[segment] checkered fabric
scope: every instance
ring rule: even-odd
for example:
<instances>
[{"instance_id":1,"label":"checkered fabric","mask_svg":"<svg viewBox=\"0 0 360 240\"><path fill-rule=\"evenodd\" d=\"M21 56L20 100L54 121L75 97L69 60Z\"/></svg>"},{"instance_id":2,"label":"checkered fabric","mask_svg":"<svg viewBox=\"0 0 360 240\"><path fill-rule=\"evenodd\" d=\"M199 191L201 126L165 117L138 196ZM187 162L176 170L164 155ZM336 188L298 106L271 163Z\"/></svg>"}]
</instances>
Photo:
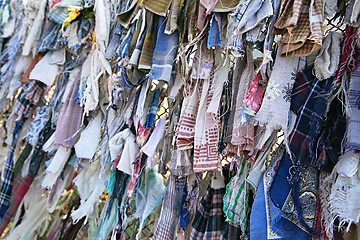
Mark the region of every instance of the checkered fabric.
<instances>
[{"instance_id":1,"label":"checkered fabric","mask_svg":"<svg viewBox=\"0 0 360 240\"><path fill-rule=\"evenodd\" d=\"M226 240L241 239L242 233L241 228L237 226L235 226L227 222L226 221L224 228L222 232L221 239L222 240Z\"/></svg>"},{"instance_id":2,"label":"checkered fabric","mask_svg":"<svg viewBox=\"0 0 360 240\"><path fill-rule=\"evenodd\" d=\"M22 120L16 121L15 128L14 128L12 144L8 153L7 159L3 167L2 174L1 173L0 192L0 218L3 219L8 209L11 196L13 183L14 173L14 163L13 159L14 155L14 151L17 143L18 133L19 133L21 128L26 120L24 117Z\"/></svg>"},{"instance_id":3,"label":"checkered fabric","mask_svg":"<svg viewBox=\"0 0 360 240\"><path fill-rule=\"evenodd\" d=\"M170 240L174 239L175 231L179 220L180 214L183 198L184 193L186 190L186 183L187 178L178 178L174 176L176 175L171 174L168 181L164 197L159 221L152 240Z\"/></svg>"},{"instance_id":4,"label":"checkered fabric","mask_svg":"<svg viewBox=\"0 0 360 240\"><path fill-rule=\"evenodd\" d=\"M314 164L316 150L315 149L317 138L320 132L321 127L325 118L325 111L331 88L333 78L320 81L313 74L312 67L309 67L298 73L293 89L291 100L291 109L297 116L297 120L294 129L289 138L290 148L296 162L296 164L304 168L309 167L311 163Z\"/></svg>"},{"instance_id":5,"label":"checkered fabric","mask_svg":"<svg viewBox=\"0 0 360 240\"><path fill-rule=\"evenodd\" d=\"M322 14L323 4L323 0L316 0L312 1L308 0L291 0L287 1L282 1L278 18L275 24L273 34L281 34L283 35L280 41L284 43L283 47L281 51L281 56L307 56L315 52L321 48L322 42L322 25L323 19Z\"/></svg>"},{"instance_id":6,"label":"checkered fabric","mask_svg":"<svg viewBox=\"0 0 360 240\"><path fill-rule=\"evenodd\" d=\"M34 80L32 81L27 82L22 86L22 90L16 100L15 105L15 113L17 116L17 120L19 120L23 117L27 118L30 114L31 108L38 103L43 92L43 88L44 84L40 82Z\"/></svg>"},{"instance_id":7,"label":"checkered fabric","mask_svg":"<svg viewBox=\"0 0 360 240\"><path fill-rule=\"evenodd\" d=\"M192 225L191 236L190 234L191 239L199 239L216 240L220 239L222 231L224 227L225 223L225 215L222 209L223 205L223 197L225 193L225 188L218 189L214 189L209 186L205 195L202 199L198 210L193 221Z\"/></svg>"}]
</instances>

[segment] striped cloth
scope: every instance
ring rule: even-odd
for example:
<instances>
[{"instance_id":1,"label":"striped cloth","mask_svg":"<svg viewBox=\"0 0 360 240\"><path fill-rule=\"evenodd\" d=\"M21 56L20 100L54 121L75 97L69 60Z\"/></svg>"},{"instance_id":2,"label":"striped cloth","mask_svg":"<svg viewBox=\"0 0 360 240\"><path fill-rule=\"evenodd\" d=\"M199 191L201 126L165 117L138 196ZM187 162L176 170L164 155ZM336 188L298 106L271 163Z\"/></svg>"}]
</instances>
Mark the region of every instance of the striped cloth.
<instances>
[{"instance_id":1,"label":"striped cloth","mask_svg":"<svg viewBox=\"0 0 360 240\"><path fill-rule=\"evenodd\" d=\"M156 15L150 12L146 12L146 24L147 22L145 37L142 47L141 53L139 61L139 66L137 67L141 70L145 70L147 71L151 69L152 57L154 52L156 39L157 18L158 18Z\"/></svg>"},{"instance_id":2,"label":"striped cloth","mask_svg":"<svg viewBox=\"0 0 360 240\"><path fill-rule=\"evenodd\" d=\"M232 225L239 226L242 232L245 232L246 230L248 218L248 208L249 192L250 188L246 186L246 179L249 173L250 169L250 164L243 160L242 160L238 170L238 174L231 179L229 184L226 187L226 192L223 199L224 203L223 209L226 215L226 221L231 223Z\"/></svg>"},{"instance_id":3,"label":"striped cloth","mask_svg":"<svg viewBox=\"0 0 360 240\"><path fill-rule=\"evenodd\" d=\"M224 47L223 40L222 42L221 35L221 18L220 14L216 13L215 13L212 18L208 37L207 46L209 49L213 47L218 47L216 46Z\"/></svg>"}]
</instances>

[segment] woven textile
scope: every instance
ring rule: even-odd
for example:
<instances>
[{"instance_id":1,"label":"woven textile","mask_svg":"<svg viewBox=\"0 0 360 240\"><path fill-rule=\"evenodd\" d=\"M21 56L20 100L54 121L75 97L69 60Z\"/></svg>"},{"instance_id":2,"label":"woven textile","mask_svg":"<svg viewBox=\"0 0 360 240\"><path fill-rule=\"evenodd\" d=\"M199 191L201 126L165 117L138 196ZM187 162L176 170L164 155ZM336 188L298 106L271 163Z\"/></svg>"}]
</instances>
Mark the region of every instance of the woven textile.
<instances>
[{"instance_id":1,"label":"woven textile","mask_svg":"<svg viewBox=\"0 0 360 240\"><path fill-rule=\"evenodd\" d=\"M185 0L173 0L171 4L171 6L170 11L168 15L168 19L166 25L165 32L166 34L170 34L174 32L175 30L179 30L178 23L177 23L180 16L182 6L183 6Z\"/></svg>"},{"instance_id":2,"label":"woven textile","mask_svg":"<svg viewBox=\"0 0 360 240\"><path fill-rule=\"evenodd\" d=\"M315 162L315 149L316 143L321 126L323 124L326 105L331 90L332 82L332 78L322 81L321 81L315 77L312 71L312 67L308 67L298 74L296 80L293 90L291 100L291 109L298 117L294 129L289 138L290 148L297 165L306 168Z\"/></svg>"},{"instance_id":3,"label":"woven textile","mask_svg":"<svg viewBox=\"0 0 360 240\"><path fill-rule=\"evenodd\" d=\"M274 130L282 129L285 133L288 127L289 121L290 105L291 93L295 79L297 70L299 69L299 58L295 57L287 58L281 57L280 53L282 49L281 45L278 50L271 76L267 85L263 101L261 106L255 117L255 121L260 125L266 127L265 137L269 137Z\"/></svg>"},{"instance_id":4,"label":"woven textile","mask_svg":"<svg viewBox=\"0 0 360 240\"><path fill-rule=\"evenodd\" d=\"M194 142L194 153L193 168L194 172L200 172L212 170L216 170L221 165L217 150L217 146L219 123L219 114L217 109L211 109L210 104L214 95L212 88L214 84L213 80L215 80L212 73L210 79L204 79L203 87L202 88L196 120Z\"/></svg>"},{"instance_id":5,"label":"woven textile","mask_svg":"<svg viewBox=\"0 0 360 240\"><path fill-rule=\"evenodd\" d=\"M250 188L246 184L246 177L248 176L250 168L250 164L243 160L239 167L238 174L232 178L230 182L226 187L226 191L225 195L223 199L224 202L223 209L226 215L226 221L232 224L240 227L242 232L245 232L247 224L248 218L248 208L249 192Z\"/></svg>"},{"instance_id":6,"label":"woven textile","mask_svg":"<svg viewBox=\"0 0 360 240\"><path fill-rule=\"evenodd\" d=\"M18 140L18 135L26 119L27 118L23 118L19 121L16 121L14 130L13 135L11 146L9 150L7 158L5 163L4 164L1 174L0 191L0 218L2 219L5 215L8 209L11 197L13 184L14 174L14 159L13 161L15 148Z\"/></svg>"},{"instance_id":7,"label":"woven textile","mask_svg":"<svg viewBox=\"0 0 360 240\"><path fill-rule=\"evenodd\" d=\"M316 208L317 191L316 187L317 181L317 172L315 168L316 154L315 146L319 136L321 126L324 120L326 104L328 99L332 84L332 78L320 82L313 74L311 65L302 72L298 73L293 90L291 100L291 110L298 116L293 131L290 135L289 140L289 145L292 157L285 153L281 161L281 164L277 171L277 174L271 187L270 194L272 200L277 207L282 210L283 214L277 215L273 228L276 233L283 237L298 236L298 239L307 239L313 227ZM314 182L314 185L305 184L310 181Z\"/></svg>"},{"instance_id":8,"label":"woven textile","mask_svg":"<svg viewBox=\"0 0 360 240\"><path fill-rule=\"evenodd\" d=\"M217 14L217 13L213 15L211 22L208 38L207 42L207 46L209 49L213 47L218 47L216 46L224 47L224 45L221 37L222 33L221 31L222 29L222 23L220 14Z\"/></svg>"},{"instance_id":9,"label":"woven textile","mask_svg":"<svg viewBox=\"0 0 360 240\"><path fill-rule=\"evenodd\" d=\"M153 79L158 80L163 80L169 82L171 78L175 57L177 50L178 41L179 37L178 31L174 31L173 33L169 35L164 33L166 23L165 18L161 17L158 22L157 33L157 39L155 48L154 53L152 59L152 64L150 72L148 76Z\"/></svg>"},{"instance_id":10,"label":"woven textile","mask_svg":"<svg viewBox=\"0 0 360 240\"><path fill-rule=\"evenodd\" d=\"M351 74L350 86L349 87L348 93L350 112L349 119L347 135L347 148L350 149L354 149L359 150L360 148L360 137L358 133L360 132L360 69L358 66L357 70L353 71Z\"/></svg>"},{"instance_id":11,"label":"woven textile","mask_svg":"<svg viewBox=\"0 0 360 240\"><path fill-rule=\"evenodd\" d=\"M19 120L23 117L29 117L32 107L38 103L40 99L43 92L43 84L34 80L24 83L24 84L20 93L15 102L15 112L17 116L17 120Z\"/></svg>"},{"instance_id":12,"label":"woven textile","mask_svg":"<svg viewBox=\"0 0 360 240\"><path fill-rule=\"evenodd\" d=\"M154 51L156 42L157 26L158 18L155 14L148 12L146 12L146 23L147 23L145 36L140 56L139 63L139 69L147 71L151 69L152 58Z\"/></svg>"},{"instance_id":13,"label":"woven textile","mask_svg":"<svg viewBox=\"0 0 360 240\"><path fill-rule=\"evenodd\" d=\"M332 31L323 39L322 47L318 55L315 60L314 65L314 70L317 78L321 80L326 79L335 75L338 69L340 61L341 52L340 45L343 38L343 34L338 32Z\"/></svg>"},{"instance_id":14,"label":"woven textile","mask_svg":"<svg viewBox=\"0 0 360 240\"><path fill-rule=\"evenodd\" d=\"M222 209L223 205L223 196L225 193L225 188L215 189L211 188L210 184L205 195L202 199L199 207L192 224L191 239L197 239L218 240L221 236L221 234L225 224L225 217L224 213Z\"/></svg>"},{"instance_id":15,"label":"woven textile","mask_svg":"<svg viewBox=\"0 0 360 240\"><path fill-rule=\"evenodd\" d=\"M74 146L79 136L76 134L79 129L81 122L82 112L82 108L76 99L80 81L80 72L76 78L64 104L63 105L60 112L54 137L54 143L66 147L70 147Z\"/></svg>"},{"instance_id":16,"label":"woven textile","mask_svg":"<svg viewBox=\"0 0 360 240\"><path fill-rule=\"evenodd\" d=\"M163 204L161 210L160 218L153 237L152 240L170 240L174 239L176 227L178 223L180 215L182 200L183 202L183 197L186 186L186 182L187 178L178 178L171 174L168 180L163 201Z\"/></svg>"},{"instance_id":17,"label":"woven textile","mask_svg":"<svg viewBox=\"0 0 360 240\"><path fill-rule=\"evenodd\" d=\"M293 57L298 56L307 56L315 52L321 48L322 42L323 2L323 0L291 0L289 1L282 1L278 19L277 19L273 33L283 35L279 41L284 43L281 53L281 56L289 56Z\"/></svg>"},{"instance_id":18,"label":"woven textile","mask_svg":"<svg viewBox=\"0 0 360 240\"><path fill-rule=\"evenodd\" d=\"M139 4L143 6L148 10L158 15L166 17L167 10L168 10L172 1L170 0L142 0L138 2L140 3Z\"/></svg>"}]
</instances>

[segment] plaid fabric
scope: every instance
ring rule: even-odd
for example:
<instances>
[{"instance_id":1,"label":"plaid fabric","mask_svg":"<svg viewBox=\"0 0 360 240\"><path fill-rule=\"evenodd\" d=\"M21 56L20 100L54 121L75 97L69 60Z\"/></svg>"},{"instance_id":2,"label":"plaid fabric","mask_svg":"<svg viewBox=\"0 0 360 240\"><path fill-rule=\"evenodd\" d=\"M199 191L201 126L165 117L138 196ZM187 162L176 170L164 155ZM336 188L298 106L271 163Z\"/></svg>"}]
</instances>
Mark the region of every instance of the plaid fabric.
<instances>
[{"instance_id":1,"label":"plaid fabric","mask_svg":"<svg viewBox=\"0 0 360 240\"><path fill-rule=\"evenodd\" d=\"M289 138L290 148L297 165L303 168L308 168L312 163L313 165L316 158L315 153L315 149L318 136L325 117L324 113L332 84L332 78L321 81L317 79L313 74L312 67L308 67L298 74L293 89L291 103L291 109L297 116L297 120L294 129Z\"/></svg>"},{"instance_id":2,"label":"plaid fabric","mask_svg":"<svg viewBox=\"0 0 360 240\"><path fill-rule=\"evenodd\" d=\"M2 49L0 60L1 65L1 69L0 86L1 86L10 79L11 79L14 73L15 61L17 60L21 50L21 38L18 33L15 33L9 40L6 44L4 49Z\"/></svg>"},{"instance_id":3,"label":"plaid fabric","mask_svg":"<svg viewBox=\"0 0 360 240\"><path fill-rule=\"evenodd\" d=\"M327 113L326 120L322 128L321 133L319 138L318 151L319 155L316 160L316 164L320 170L328 172L332 172L333 168L338 161L341 154L342 148L342 141L343 141L346 129L346 116L344 113L342 103L338 98L335 98L331 104L329 108L329 112Z\"/></svg>"},{"instance_id":4,"label":"plaid fabric","mask_svg":"<svg viewBox=\"0 0 360 240\"><path fill-rule=\"evenodd\" d=\"M288 1L282 1L278 18L275 25L273 34L279 34L283 35L280 41L284 43L283 47L281 51L281 56L307 56L314 52L318 51L321 47L322 43L322 31L321 29L323 20L322 18L323 0L317 0L313 1L307 0L292 0Z\"/></svg>"},{"instance_id":5,"label":"plaid fabric","mask_svg":"<svg viewBox=\"0 0 360 240\"><path fill-rule=\"evenodd\" d=\"M41 43L41 45L38 51L45 52L48 50L56 50L61 48L64 44L64 39L60 30L61 29L61 25L53 22L50 22L49 26L44 34L45 36Z\"/></svg>"},{"instance_id":6,"label":"plaid fabric","mask_svg":"<svg viewBox=\"0 0 360 240\"><path fill-rule=\"evenodd\" d=\"M241 229L240 227L236 226L233 225L227 222L226 223L221 235L221 240L226 240L241 239L242 234Z\"/></svg>"},{"instance_id":7,"label":"plaid fabric","mask_svg":"<svg viewBox=\"0 0 360 240\"><path fill-rule=\"evenodd\" d=\"M8 154L6 162L4 164L3 169L1 174L0 191L0 216L1 220L5 215L8 209L11 196L13 183L14 173L14 163L13 159L14 155L14 151L17 143L18 137L18 135L23 125L26 120L26 118L25 118L20 119L22 120L16 121L14 130L13 135L12 143L9 151Z\"/></svg>"},{"instance_id":8,"label":"plaid fabric","mask_svg":"<svg viewBox=\"0 0 360 240\"><path fill-rule=\"evenodd\" d=\"M53 133L55 129L51 122L52 121L48 121L45 127L41 132L37 143L30 153L31 149L31 145L26 145L15 164L13 181L12 190L9 209L7 211L0 224L0 236L17 212L18 208L34 179L36 175L44 157L45 153L42 149L42 147L44 144L50 137ZM30 162L29 171L26 177L24 178L21 177L21 173L24 162L29 155L31 154L31 158Z\"/></svg>"},{"instance_id":9,"label":"plaid fabric","mask_svg":"<svg viewBox=\"0 0 360 240\"><path fill-rule=\"evenodd\" d=\"M15 113L17 116L17 120L19 120L23 117L29 117L31 108L38 103L43 92L43 84L40 82L34 80L32 81L27 82L22 86L22 90L19 95L15 102Z\"/></svg>"},{"instance_id":10,"label":"plaid fabric","mask_svg":"<svg viewBox=\"0 0 360 240\"><path fill-rule=\"evenodd\" d=\"M347 138L347 148L350 149L354 149L359 150L360 148L360 135L359 137L360 129L360 68L358 67L355 71L351 72L351 78L348 93L350 112L348 125Z\"/></svg>"},{"instance_id":11,"label":"plaid fabric","mask_svg":"<svg viewBox=\"0 0 360 240\"><path fill-rule=\"evenodd\" d=\"M245 187L246 183L246 179L248 175L250 170L249 164L244 159L241 163L241 166L239 166L238 174L231 179L229 184L226 187L226 191L225 195L223 199L224 203L223 209L227 217L226 221L232 223L233 225L240 226L242 232L245 232L247 224L248 216L248 207L249 191L250 189Z\"/></svg>"},{"instance_id":12,"label":"plaid fabric","mask_svg":"<svg viewBox=\"0 0 360 240\"><path fill-rule=\"evenodd\" d=\"M298 116L295 124L294 129L289 138L289 147L292 154L292 159L288 154L284 154L280 165L270 191L271 198L275 205L282 210L283 214L274 217L273 229L276 233L285 238L296 235L300 239L307 239L309 236L309 232L314 232L312 229L316 209L317 181L317 176L316 169L312 168L316 165L317 153L316 149L320 132L325 116L325 111L333 80L332 78L320 81L313 74L313 65L298 73L292 93L291 104L291 110ZM299 198L305 192L310 192L315 197L309 198ZM315 184L306 184L311 181ZM306 211L302 210L306 207ZM294 229L291 231L286 229Z\"/></svg>"},{"instance_id":13,"label":"plaid fabric","mask_svg":"<svg viewBox=\"0 0 360 240\"><path fill-rule=\"evenodd\" d=\"M158 80L163 80L169 82L171 78L173 66L174 65L175 57L177 51L177 47L179 38L178 31L176 31L169 35L164 33L165 27L165 18L160 17L158 22L157 35L158 35L154 52L152 59L152 66L150 72L148 76L153 79Z\"/></svg>"},{"instance_id":14,"label":"plaid fabric","mask_svg":"<svg viewBox=\"0 0 360 240\"><path fill-rule=\"evenodd\" d=\"M168 181L164 197L159 221L152 240L170 240L174 239L175 232L179 219L183 198L184 193L186 190L186 186L187 178L178 178L171 174Z\"/></svg>"},{"instance_id":15,"label":"plaid fabric","mask_svg":"<svg viewBox=\"0 0 360 240\"><path fill-rule=\"evenodd\" d=\"M21 181L19 181L20 179L15 178L14 181L14 190L15 190L15 179L18 179L17 180L16 189L18 190L16 191L13 191L13 195L11 199L11 203L9 208L6 213L0 225L0 233L1 235L11 221L11 220L15 215L25 195L29 189L34 179L34 175L29 174Z\"/></svg>"},{"instance_id":16,"label":"plaid fabric","mask_svg":"<svg viewBox=\"0 0 360 240\"><path fill-rule=\"evenodd\" d=\"M146 117L146 121L144 125L145 130L146 129L149 129L154 127L155 120L158 109L158 105L159 105L161 89L159 88L157 88L152 94L152 101L150 105L149 106L149 111Z\"/></svg>"},{"instance_id":17,"label":"plaid fabric","mask_svg":"<svg viewBox=\"0 0 360 240\"><path fill-rule=\"evenodd\" d=\"M222 209L223 205L223 197L225 193L225 188L218 189L214 189L209 186L205 195L202 199L198 210L193 221L192 226L191 234L190 235L191 239L209 239L218 240L220 237L225 224L225 217L224 213Z\"/></svg>"}]
</instances>

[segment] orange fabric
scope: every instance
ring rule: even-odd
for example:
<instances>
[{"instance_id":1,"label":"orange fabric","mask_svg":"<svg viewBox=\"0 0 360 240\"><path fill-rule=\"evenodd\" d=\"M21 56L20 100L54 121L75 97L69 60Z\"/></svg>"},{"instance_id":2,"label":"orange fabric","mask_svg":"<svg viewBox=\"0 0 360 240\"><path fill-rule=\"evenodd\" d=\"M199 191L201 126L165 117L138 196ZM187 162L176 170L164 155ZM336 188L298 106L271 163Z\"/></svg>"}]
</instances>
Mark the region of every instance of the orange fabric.
<instances>
[{"instance_id":1,"label":"orange fabric","mask_svg":"<svg viewBox=\"0 0 360 240\"><path fill-rule=\"evenodd\" d=\"M22 78L21 77L20 82L25 82L29 81L29 76L31 72L39 61L43 58L46 53L47 52L40 52L36 54L32 62L25 73L24 74Z\"/></svg>"}]
</instances>

